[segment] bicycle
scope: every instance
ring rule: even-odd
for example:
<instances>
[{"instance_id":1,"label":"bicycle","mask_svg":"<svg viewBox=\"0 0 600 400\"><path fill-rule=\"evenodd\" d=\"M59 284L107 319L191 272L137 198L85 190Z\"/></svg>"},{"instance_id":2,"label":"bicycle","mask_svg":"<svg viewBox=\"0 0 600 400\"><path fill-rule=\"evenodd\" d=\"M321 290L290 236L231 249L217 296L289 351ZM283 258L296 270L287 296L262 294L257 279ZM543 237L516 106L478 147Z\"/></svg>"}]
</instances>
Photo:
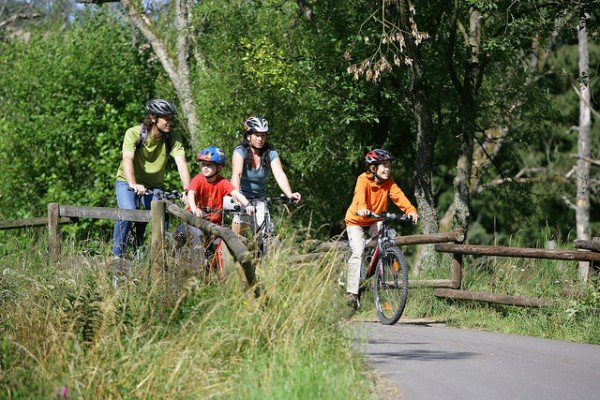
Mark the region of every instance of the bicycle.
<instances>
[{"instance_id":1,"label":"bicycle","mask_svg":"<svg viewBox=\"0 0 600 400\"><path fill-rule=\"evenodd\" d=\"M141 260L147 252L144 248L143 241L144 232L136 232L139 228L138 223L133 223L126 237L125 242L127 248L133 249L134 254L133 258L136 260ZM148 189L141 195L136 195L140 197L147 195L151 195L155 196L157 200L167 200L169 201L181 199L181 194L176 190L165 191L157 188L155 189ZM128 188L128 191L134 191L134 188Z\"/></svg>"},{"instance_id":2,"label":"bicycle","mask_svg":"<svg viewBox=\"0 0 600 400\"><path fill-rule=\"evenodd\" d=\"M396 324L402 315L406 305L409 283L408 274L409 266L403 253L398 246L394 243L394 239L397 235L395 229L389 226L389 221L396 221L402 223L413 223L412 219L404 214L384 213L380 214L370 213L370 217L380 220L381 226L376 237L376 243L372 250L365 252L361 266L361 290L365 289L374 275L376 281L370 282L373 293L375 306L379 320L382 324L391 325Z\"/></svg>"},{"instance_id":3,"label":"bicycle","mask_svg":"<svg viewBox=\"0 0 600 400\"><path fill-rule=\"evenodd\" d=\"M269 204L282 204L287 205L296 204L282 192L279 197L250 200L255 209L253 216L251 236L249 239L255 254L254 255L255 259L259 259L264 262L270 248L274 248L278 247L278 238L275 233L275 227L272 221L269 209ZM240 209L243 211L243 207Z\"/></svg>"},{"instance_id":4,"label":"bicycle","mask_svg":"<svg viewBox=\"0 0 600 400\"><path fill-rule=\"evenodd\" d=\"M120 257L116 257L111 267L112 275L112 283L116 286L119 281L123 279L127 279L131 270L133 261L138 262L144 259L147 253L147 246L143 246L145 229L145 223L143 224L144 229L138 232L141 227L140 223L133 222L125 238L125 243L127 252ZM155 189L151 190L147 190L141 195L136 195L136 204L139 208L141 203L140 198L145 195L153 195L159 200L169 200L179 199L180 195L176 190L170 191L164 191L160 189ZM173 239L167 233L167 239L171 244ZM129 188L128 191L134 191L134 188Z\"/></svg>"},{"instance_id":5,"label":"bicycle","mask_svg":"<svg viewBox=\"0 0 600 400\"><path fill-rule=\"evenodd\" d=\"M224 280L226 275L225 270L225 264L223 254L223 240L215 236L210 237L203 235L204 258L200 263L204 265L205 282L209 283L211 274L216 271L220 280ZM224 199L223 209L215 209L207 207L201 207L202 212L206 215L212 213L221 213L223 218L225 214L233 214L241 212L245 212L245 208L235 203L230 196L226 196Z\"/></svg>"}]
</instances>

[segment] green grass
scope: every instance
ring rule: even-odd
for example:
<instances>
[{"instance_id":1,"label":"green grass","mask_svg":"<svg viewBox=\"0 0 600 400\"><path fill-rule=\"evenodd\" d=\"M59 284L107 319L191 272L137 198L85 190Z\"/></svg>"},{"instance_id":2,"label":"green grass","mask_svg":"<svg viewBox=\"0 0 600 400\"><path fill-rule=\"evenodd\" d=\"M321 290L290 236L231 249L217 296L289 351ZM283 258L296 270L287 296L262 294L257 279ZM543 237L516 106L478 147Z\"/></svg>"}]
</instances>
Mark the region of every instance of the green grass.
<instances>
[{"instance_id":1,"label":"green grass","mask_svg":"<svg viewBox=\"0 0 600 400\"><path fill-rule=\"evenodd\" d=\"M83 257L73 246L56 267L47 267L44 252L16 243L4 244L0 277L0 398L22 399L55 397L66 386L69 398L136 399L195 399L200 398L239 399L374 398L374 379L367 371L363 359L353 351L347 322L340 313L342 300L333 278L331 263L314 263L301 268L284 268L285 252L278 255L272 264L258 271L263 293L257 300L246 290L240 274L234 274L221 284L209 284L190 273L172 266L166 271L152 271L144 263L132 265L131 278L112 285L110 259Z\"/></svg>"},{"instance_id":2,"label":"green grass","mask_svg":"<svg viewBox=\"0 0 600 400\"><path fill-rule=\"evenodd\" d=\"M63 387L71 398L133 399L194 399L199 398L240 399L304 399L308 398L355 399L385 398L379 380L355 351L342 290L337 283L343 255L334 252L323 260L300 265L289 262L292 250L304 248L289 232L282 250L273 256L269 264L256 270L263 295L257 299L247 292L240 269L221 284L208 284L188 270L170 265L167 271L150 270L147 263L133 264L130 277L113 284L110 260L101 256L91 257L82 254L108 254L107 246L91 251L88 242L84 250L71 242L63 245L63 257L57 266L48 266L43 235L17 239L9 235L0 248L0 398L21 399L57 397ZM586 286L578 286L575 263L500 258L475 260L466 258L462 289L553 299L554 307L538 309L434 298L432 289L411 289L405 316L409 318L428 318L453 326L600 344L600 292L597 280ZM364 295L361 312L354 319L377 320L370 295ZM449 260L445 259L441 267L427 271L427 278L449 278Z\"/></svg>"}]
</instances>

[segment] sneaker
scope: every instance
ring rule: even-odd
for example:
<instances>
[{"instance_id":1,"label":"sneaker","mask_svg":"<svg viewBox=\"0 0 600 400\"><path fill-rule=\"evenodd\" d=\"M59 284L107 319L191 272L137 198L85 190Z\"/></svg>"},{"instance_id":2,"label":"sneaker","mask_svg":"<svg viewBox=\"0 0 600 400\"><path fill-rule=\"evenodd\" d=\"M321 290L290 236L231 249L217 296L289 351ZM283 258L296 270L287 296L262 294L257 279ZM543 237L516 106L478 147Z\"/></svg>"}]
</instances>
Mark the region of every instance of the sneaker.
<instances>
[{"instance_id":1,"label":"sneaker","mask_svg":"<svg viewBox=\"0 0 600 400\"><path fill-rule=\"evenodd\" d=\"M352 308L355 312L356 311L360 308L360 304L358 295L348 292L346 294L347 298L347 302L348 306Z\"/></svg>"}]
</instances>

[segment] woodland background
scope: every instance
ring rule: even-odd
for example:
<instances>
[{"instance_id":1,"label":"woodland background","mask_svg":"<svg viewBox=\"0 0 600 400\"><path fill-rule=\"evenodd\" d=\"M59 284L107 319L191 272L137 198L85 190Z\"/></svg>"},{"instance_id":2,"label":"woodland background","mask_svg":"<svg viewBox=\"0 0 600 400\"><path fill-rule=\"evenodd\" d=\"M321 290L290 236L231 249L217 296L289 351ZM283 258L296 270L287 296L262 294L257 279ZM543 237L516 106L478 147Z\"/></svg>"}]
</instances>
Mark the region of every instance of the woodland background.
<instances>
[{"instance_id":1,"label":"woodland background","mask_svg":"<svg viewBox=\"0 0 600 400\"><path fill-rule=\"evenodd\" d=\"M600 9L598 1L501 1L297 0L232 0L120 2L23 1L0 0L0 219L44 216L49 203L115 207L114 183L125 129L142 121L144 101L157 97L172 99L180 110L177 127L184 135L192 174L199 172L192 156L204 145L222 146L228 155L241 139L241 122L250 114L265 115L272 129L268 139L280 152L292 187L303 194L303 207L296 211L293 221L312 226L316 236L327 237L343 231L343 219L366 150L387 147L397 158L392 175L421 212L423 233L467 226L469 242L506 244L516 234L524 245L543 246L540 240L572 240L576 235L576 208L584 204L578 201L577 167L587 168L588 176L579 185L588 190L586 235L600 232L600 128L597 122L600 51L598 42ZM108 221L80 221L71 232L74 236L110 239L112 224ZM589 88L588 153L578 151L582 83ZM580 70L582 25L587 36L588 71ZM179 187L174 164L169 172L169 187Z\"/></svg>"}]
</instances>

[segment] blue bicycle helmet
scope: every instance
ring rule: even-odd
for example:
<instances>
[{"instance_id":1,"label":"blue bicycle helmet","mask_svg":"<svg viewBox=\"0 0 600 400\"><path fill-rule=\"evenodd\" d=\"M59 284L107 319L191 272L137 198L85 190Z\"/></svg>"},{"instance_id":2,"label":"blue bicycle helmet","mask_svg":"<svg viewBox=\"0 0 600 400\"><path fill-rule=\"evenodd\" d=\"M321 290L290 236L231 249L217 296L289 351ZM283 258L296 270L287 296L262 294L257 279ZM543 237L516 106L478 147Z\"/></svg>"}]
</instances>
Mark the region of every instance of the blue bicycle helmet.
<instances>
[{"instance_id":1,"label":"blue bicycle helmet","mask_svg":"<svg viewBox=\"0 0 600 400\"><path fill-rule=\"evenodd\" d=\"M218 165L226 165L226 157L224 152L219 147L213 146L209 146L202 149L197 155L195 160L202 161L211 162Z\"/></svg>"}]
</instances>

